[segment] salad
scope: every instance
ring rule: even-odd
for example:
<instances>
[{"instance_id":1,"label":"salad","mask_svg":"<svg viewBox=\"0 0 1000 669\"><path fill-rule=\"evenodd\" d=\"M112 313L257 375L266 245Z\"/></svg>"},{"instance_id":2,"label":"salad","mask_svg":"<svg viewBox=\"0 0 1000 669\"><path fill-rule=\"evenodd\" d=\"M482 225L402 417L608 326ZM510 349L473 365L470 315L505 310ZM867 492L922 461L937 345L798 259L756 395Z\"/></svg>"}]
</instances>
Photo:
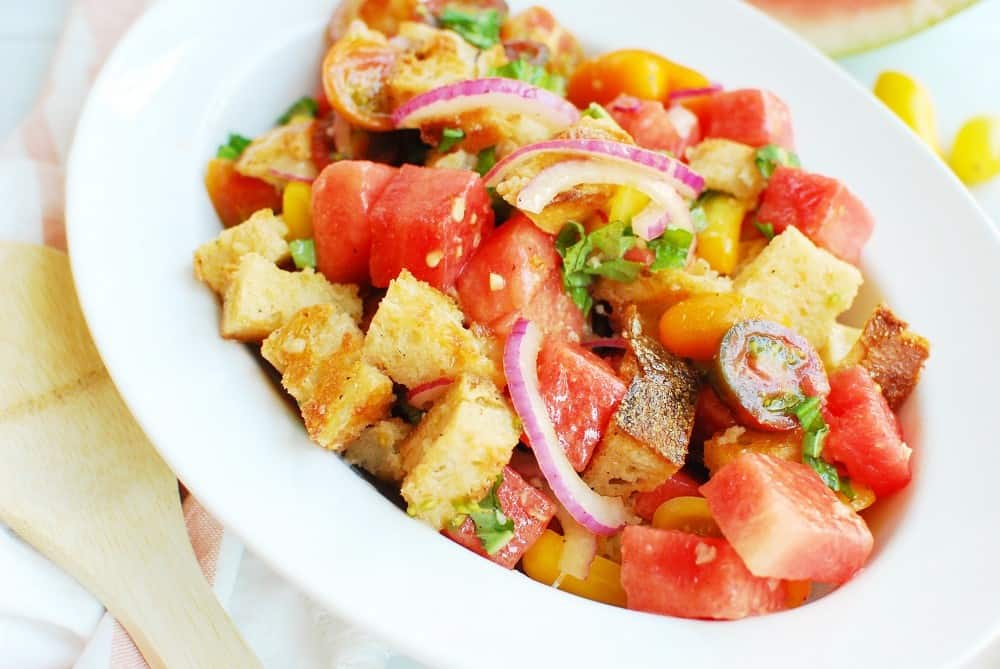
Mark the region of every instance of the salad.
<instances>
[{"instance_id":1,"label":"salad","mask_svg":"<svg viewBox=\"0 0 1000 669\"><path fill-rule=\"evenodd\" d=\"M841 585L863 568L874 546L864 512L910 483L912 459L896 414L913 390L929 353L929 344L883 303L858 328L841 322L865 280L858 265L875 220L844 183L804 168L796 154L791 110L773 91L727 86L654 52L630 49L586 57L575 37L541 6L511 14L503 0L350 0L333 17L315 92L292 103L271 128L253 138L231 133L207 166L204 183L224 231L194 252L194 273L221 298L221 336L250 344L275 369L316 445L338 453L415 518L487 560L578 596L636 610L700 619L735 619L796 607L809 599L813 584Z\"/></svg>"}]
</instances>

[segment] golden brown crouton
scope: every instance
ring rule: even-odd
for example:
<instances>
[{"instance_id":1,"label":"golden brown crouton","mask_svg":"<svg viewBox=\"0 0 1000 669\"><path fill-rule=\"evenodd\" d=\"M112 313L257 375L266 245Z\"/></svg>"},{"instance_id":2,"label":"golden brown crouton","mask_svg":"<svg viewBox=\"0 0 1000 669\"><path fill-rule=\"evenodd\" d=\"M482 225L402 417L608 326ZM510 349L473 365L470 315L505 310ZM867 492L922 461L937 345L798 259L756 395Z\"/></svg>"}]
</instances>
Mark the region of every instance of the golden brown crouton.
<instances>
[{"instance_id":1,"label":"golden brown crouton","mask_svg":"<svg viewBox=\"0 0 1000 669\"><path fill-rule=\"evenodd\" d=\"M802 335L818 350L823 350L837 316L850 307L864 279L856 267L837 258L825 250L818 248L796 228L789 227L769 243L767 247L734 278L733 286L738 292L761 301L775 313L787 316L791 327Z\"/></svg>"},{"instance_id":2,"label":"golden brown crouton","mask_svg":"<svg viewBox=\"0 0 1000 669\"><path fill-rule=\"evenodd\" d=\"M767 432L749 431L739 426L733 426L705 441L704 446L704 465L713 474L719 469L735 459L744 452L762 453L785 460L802 462L802 432L798 430L783 432Z\"/></svg>"},{"instance_id":3,"label":"golden brown crouton","mask_svg":"<svg viewBox=\"0 0 1000 669\"><path fill-rule=\"evenodd\" d=\"M756 148L729 140L712 138L688 149L687 154L691 168L704 177L707 189L728 193L745 202L751 208L755 207L758 198L766 183L756 164Z\"/></svg>"},{"instance_id":4,"label":"golden brown crouton","mask_svg":"<svg viewBox=\"0 0 1000 669\"><path fill-rule=\"evenodd\" d=\"M249 253L255 253L272 263L282 262L289 257L289 249L285 237L288 231L286 224L269 209L263 209L256 212L248 219L239 225L225 230L215 239L198 248L194 256L194 267L196 277L222 296L241 257Z\"/></svg>"},{"instance_id":5,"label":"golden brown crouton","mask_svg":"<svg viewBox=\"0 0 1000 669\"><path fill-rule=\"evenodd\" d=\"M235 164L236 171L243 175L258 178L279 187L284 187L288 182L288 175L293 175L298 178L310 180L316 177L317 171L312 161L311 142L312 119L301 118L284 125L278 126L255 138L239 157Z\"/></svg>"},{"instance_id":6,"label":"golden brown crouton","mask_svg":"<svg viewBox=\"0 0 1000 669\"><path fill-rule=\"evenodd\" d=\"M709 293L723 293L732 291L732 281L713 270L704 259L698 258L687 268L670 269L653 273L645 274L635 281L627 283L602 278L595 284L594 299L607 301L612 308L611 319L616 329L622 329L625 324L623 319L627 305L633 304L637 307L645 329L655 333L660 318L665 310L674 304L691 296Z\"/></svg>"},{"instance_id":7,"label":"golden brown crouton","mask_svg":"<svg viewBox=\"0 0 1000 669\"><path fill-rule=\"evenodd\" d=\"M449 388L446 394L436 402L401 447L405 476L400 492L408 504L408 513L426 522L437 529L441 529L458 514L456 507L477 502L485 495L510 459L521 432L519 421L494 384L488 380L474 375L461 375Z\"/></svg>"},{"instance_id":8,"label":"golden brown crouton","mask_svg":"<svg viewBox=\"0 0 1000 669\"><path fill-rule=\"evenodd\" d=\"M403 44L406 48L396 59L390 72L386 88L392 108L397 108L416 95L447 84L475 78L477 71L478 50L453 31L440 29L422 23L402 22L395 43Z\"/></svg>"},{"instance_id":9,"label":"golden brown crouton","mask_svg":"<svg viewBox=\"0 0 1000 669\"><path fill-rule=\"evenodd\" d=\"M366 360L378 367L397 382L411 388L442 378L452 378L462 373L472 373L492 379L499 384L503 384L501 371L489 357L487 343L463 326L463 314L453 299L404 270L390 285L369 327L364 349Z\"/></svg>"},{"instance_id":10,"label":"golden brown crouton","mask_svg":"<svg viewBox=\"0 0 1000 669\"><path fill-rule=\"evenodd\" d=\"M307 430L311 438L322 447L332 450L341 450L360 435L365 428L386 417L394 399L392 381L362 359L363 335L352 317L330 304L320 304L297 311L287 324L276 330L265 340L261 351L263 356L282 373L282 385L298 401Z\"/></svg>"},{"instance_id":11,"label":"golden brown crouton","mask_svg":"<svg viewBox=\"0 0 1000 669\"><path fill-rule=\"evenodd\" d=\"M412 427L402 420L394 418L380 421L367 429L354 441L349 444L343 453L346 460L353 465L360 467L378 479L399 483L404 475L400 446L402 442L412 431Z\"/></svg>"},{"instance_id":12,"label":"golden brown crouton","mask_svg":"<svg viewBox=\"0 0 1000 669\"><path fill-rule=\"evenodd\" d=\"M881 388L884 396L893 410L898 409L910 394L918 381L921 370L930 353L929 344L926 339L910 331L906 322L901 320L886 305L879 305L867 321L856 343L841 363L842 367L860 365L866 368L874 380Z\"/></svg>"},{"instance_id":13,"label":"golden brown crouton","mask_svg":"<svg viewBox=\"0 0 1000 669\"><path fill-rule=\"evenodd\" d=\"M333 284L310 268L297 273L283 270L255 252L241 258L224 295L221 331L223 337L245 341L260 341L286 322L300 309L318 304L331 304L356 321L360 319L362 307L356 286Z\"/></svg>"}]
</instances>

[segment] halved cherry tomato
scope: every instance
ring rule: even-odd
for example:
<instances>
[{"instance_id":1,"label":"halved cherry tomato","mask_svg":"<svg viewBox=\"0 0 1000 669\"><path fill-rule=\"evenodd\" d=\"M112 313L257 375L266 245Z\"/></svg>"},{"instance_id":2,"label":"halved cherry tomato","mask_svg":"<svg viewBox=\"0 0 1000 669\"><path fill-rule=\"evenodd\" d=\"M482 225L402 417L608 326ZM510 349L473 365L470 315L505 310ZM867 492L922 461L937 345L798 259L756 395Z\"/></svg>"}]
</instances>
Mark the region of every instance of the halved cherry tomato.
<instances>
[{"instance_id":1,"label":"halved cherry tomato","mask_svg":"<svg viewBox=\"0 0 1000 669\"><path fill-rule=\"evenodd\" d=\"M233 160L215 158L208 163L205 176L205 186L214 208L222 223L226 228L240 224L259 209L269 208L276 212L281 211L282 195L273 185L262 180L240 174L235 170Z\"/></svg>"},{"instance_id":2,"label":"halved cherry tomato","mask_svg":"<svg viewBox=\"0 0 1000 669\"><path fill-rule=\"evenodd\" d=\"M325 95L334 109L351 123L369 130L380 131L392 130L393 126L384 89L388 77L397 57L397 52L383 39L379 41L371 31L360 36L350 33L332 45L326 55L322 65L322 78Z\"/></svg>"},{"instance_id":3,"label":"halved cherry tomato","mask_svg":"<svg viewBox=\"0 0 1000 669\"><path fill-rule=\"evenodd\" d=\"M807 580L790 580L786 582L786 601L788 608L795 608L805 603L808 599L811 593L811 582Z\"/></svg>"},{"instance_id":4,"label":"halved cherry tomato","mask_svg":"<svg viewBox=\"0 0 1000 669\"><path fill-rule=\"evenodd\" d=\"M634 49L627 49L610 52L580 65L571 78L567 95L573 103L582 108L593 102L606 104L622 93L642 99L667 101L670 90L708 86L709 80L697 72L652 52Z\"/></svg>"},{"instance_id":5,"label":"halved cherry tomato","mask_svg":"<svg viewBox=\"0 0 1000 669\"><path fill-rule=\"evenodd\" d=\"M652 521L653 526L660 529L671 529L702 536L715 537L722 537L722 534L712 515L705 498L698 496L684 496L672 498L664 502L657 508Z\"/></svg>"},{"instance_id":6,"label":"halved cherry tomato","mask_svg":"<svg viewBox=\"0 0 1000 669\"><path fill-rule=\"evenodd\" d=\"M754 318L762 318L768 316L766 306L757 300L735 293L713 293L693 296L675 304L666 311L661 318L659 326L660 341L668 350L677 355L703 361L711 360L718 350L723 337L730 328L739 321Z\"/></svg>"},{"instance_id":7,"label":"halved cherry tomato","mask_svg":"<svg viewBox=\"0 0 1000 669\"><path fill-rule=\"evenodd\" d=\"M825 397L830 392L830 385L818 353L801 335L780 324L763 320L747 320L737 323L725 333L715 360L713 380L720 394L744 425L768 431L794 430L799 424L790 410L804 397Z\"/></svg>"},{"instance_id":8,"label":"halved cherry tomato","mask_svg":"<svg viewBox=\"0 0 1000 669\"><path fill-rule=\"evenodd\" d=\"M575 36L564 28L547 9L534 5L508 18L501 27L501 38L506 46L512 43L534 42L544 46L547 53L545 64L548 70L565 77L570 76L583 59L583 51Z\"/></svg>"}]
</instances>

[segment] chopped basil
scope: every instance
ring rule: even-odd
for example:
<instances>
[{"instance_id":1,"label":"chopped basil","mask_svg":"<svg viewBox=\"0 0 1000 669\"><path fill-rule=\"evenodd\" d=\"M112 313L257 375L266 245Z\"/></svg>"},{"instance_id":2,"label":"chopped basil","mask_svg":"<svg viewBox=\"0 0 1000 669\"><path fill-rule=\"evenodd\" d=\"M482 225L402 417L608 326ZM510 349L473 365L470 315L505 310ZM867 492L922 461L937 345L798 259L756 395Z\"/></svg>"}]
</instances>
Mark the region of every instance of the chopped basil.
<instances>
[{"instance_id":1,"label":"chopped basil","mask_svg":"<svg viewBox=\"0 0 1000 669\"><path fill-rule=\"evenodd\" d=\"M291 105L277 120L277 125L284 125L297 116L303 116L316 117L318 109L317 101L313 98L308 96L303 96Z\"/></svg>"},{"instance_id":2,"label":"chopped basil","mask_svg":"<svg viewBox=\"0 0 1000 669\"><path fill-rule=\"evenodd\" d=\"M466 137L463 130L458 128L445 128L442 132L442 137L437 147L438 151L442 153L446 153Z\"/></svg>"},{"instance_id":3,"label":"chopped basil","mask_svg":"<svg viewBox=\"0 0 1000 669\"><path fill-rule=\"evenodd\" d=\"M650 267L651 272L682 267L686 264L690 247L694 237L691 232L678 228L673 228L667 230L659 237L647 243L649 249L654 252L655 258Z\"/></svg>"},{"instance_id":4,"label":"chopped basil","mask_svg":"<svg viewBox=\"0 0 1000 669\"><path fill-rule=\"evenodd\" d=\"M817 397L808 397L801 400L787 411L796 416L804 432L802 448L803 456L803 462L812 468L820 477L829 488L836 492L845 490L845 486L850 490L847 480L840 477L835 467L821 458L824 444L829 432L829 428L822 416L821 409L821 399ZM853 498L853 490L851 490L849 498Z\"/></svg>"},{"instance_id":5,"label":"chopped basil","mask_svg":"<svg viewBox=\"0 0 1000 669\"><path fill-rule=\"evenodd\" d=\"M501 18L499 13L495 8L477 12L467 12L448 7L440 15L438 19L441 26L457 33L464 39L475 47L482 49L487 49L500 42L500 32Z\"/></svg>"},{"instance_id":6,"label":"chopped basil","mask_svg":"<svg viewBox=\"0 0 1000 669\"><path fill-rule=\"evenodd\" d=\"M836 492L840 491L842 485L842 481L835 467L820 458L804 455L803 462L811 467L820 477L827 486L832 490Z\"/></svg>"},{"instance_id":7,"label":"chopped basil","mask_svg":"<svg viewBox=\"0 0 1000 669\"><path fill-rule=\"evenodd\" d=\"M504 513L496 493L503 481L502 473L496 480L489 493L480 501L474 504L463 504L455 507L461 513L452 524L453 527L460 527L466 516L472 519L475 528L475 532L487 554L494 555L510 542L514 538L515 530L513 520Z\"/></svg>"},{"instance_id":8,"label":"chopped basil","mask_svg":"<svg viewBox=\"0 0 1000 669\"><path fill-rule=\"evenodd\" d=\"M245 149L251 144L252 140L238 134L230 133L227 142L219 147L216 154L218 158L233 160L237 160L242 154Z\"/></svg>"},{"instance_id":9,"label":"chopped basil","mask_svg":"<svg viewBox=\"0 0 1000 669\"><path fill-rule=\"evenodd\" d=\"M773 239L775 235L773 224L759 221L754 221L754 227L769 241Z\"/></svg>"},{"instance_id":10,"label":"chopped basil","mask_svg":"<svg viewBox=\"0 0 1000 669\"><path fill-rule=\"evenodd\" d=\"M642 269L643 265L639 263L616 258L615 259L607 260L587 269L587 273L603 276L610 279L621 282L631 282L637 279Z\"/></svg>"},{"instance_id":11,"label":"chopped basil","mask_svg":"<svg viewBox=\"0 0 1000 669\"><path fill-rule=\"evenodd\" d=\"M555 246L563 261L563 283L570 296L586 316L594 304L588 290L597 275L621 282L630 282L637 279L643 267L640 263L625 260L623 255L637 244L637 239L627 224L619 221L610 223L588 234L580 223L571 220L563 227L556 239Z\"/></svg>"},{"instance_id":12,"label":"chopped basil","mask_svg":"<svg viewBox=\"0 0 1000 669\"><path fill-rule=\"evenodd\" d=\"M499 67L492 68L488 74L493 76L519 80L564 96L566 91L566 80L559 75L549 72L543 67L534 64L524 58L520 58ZM589 108L584 113L590 112Z\"/></svg>"},{"instance_id":13,"label":"chopped basil","mask_svg":"<svg viewBox=\"0 0 1000 669\"><path fill-rule=\"evenodd\" d=\"M481 176L485 175L496 163L496 146L490 146L480 151L477 155L477 159L475 169Z\"/></svg>"},{"instance_id":14,"label":"chopped basil","mask_svg":"<svg viewBox=\"0 0 1000 669\"><path fill-rule=\"evenodd\" d=\"M314 240L310 239L296 240L289 242L289 249L293 262L298 269L312 268L316 268L316 254Z\"/></svg>"},{"instance_id":15,"label":"chopped basil","mask_svg":"<svg viewBox=\"0 0 1000 669\"><path fill-rule=\"evenodd\" d=\"M603 106L595 102L591 102L587 108L581 112L582 115L597 119L612 119L611 115L606 110Z\"/></svg>"},{"instance_id":16,"label":"chopped basil","mask_svg":"<svg viewBox=\"0 0 1000 669\"><path fill-rule=\"evenodd\" d=\"M590 234L590 239L594 247L607 257L612 258L620 258L629 250L635 246L637 238L631 233L626 223L617 221L601 227Z\"/></svg>"},{"instance_id":17,"label":"chopped basil","mask_svg":"<svg viewBox=\"0 0 1000 669\"><path fill-rule=\"evenodd\" d=\"M755 159L756 165L761 174L765 179L769 179L778 165L793 167L800 167L801 165L799 158L795 153L787 150L780 146L773 144L769 144L757 150Z\"/></svg>"}]
</instances>

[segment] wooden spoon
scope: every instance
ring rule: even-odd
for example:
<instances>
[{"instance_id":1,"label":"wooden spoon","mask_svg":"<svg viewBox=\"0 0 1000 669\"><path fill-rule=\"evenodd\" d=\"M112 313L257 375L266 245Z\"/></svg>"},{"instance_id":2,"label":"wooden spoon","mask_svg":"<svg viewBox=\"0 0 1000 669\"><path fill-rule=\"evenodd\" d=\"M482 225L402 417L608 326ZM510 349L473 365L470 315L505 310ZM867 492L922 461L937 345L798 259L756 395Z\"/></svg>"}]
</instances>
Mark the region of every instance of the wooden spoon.
<instances>
[{"instance_id":1,"label":"wooden spoon","mask_svg":"<svg viewBox=\"0 0 1000 669\"><path fill-rule=\"evenodd\" d=\"M0 242L0 264L5 276L0 301L0 518L29 543L65 569L100 600L128 632L151 667L188 668L257 667L261 666L212 592L197 563L183 521L176 479L131 417L106 372L89 335L77 301L67 259L64 253L37 246Z\"/></svg>"}]
</instances>

